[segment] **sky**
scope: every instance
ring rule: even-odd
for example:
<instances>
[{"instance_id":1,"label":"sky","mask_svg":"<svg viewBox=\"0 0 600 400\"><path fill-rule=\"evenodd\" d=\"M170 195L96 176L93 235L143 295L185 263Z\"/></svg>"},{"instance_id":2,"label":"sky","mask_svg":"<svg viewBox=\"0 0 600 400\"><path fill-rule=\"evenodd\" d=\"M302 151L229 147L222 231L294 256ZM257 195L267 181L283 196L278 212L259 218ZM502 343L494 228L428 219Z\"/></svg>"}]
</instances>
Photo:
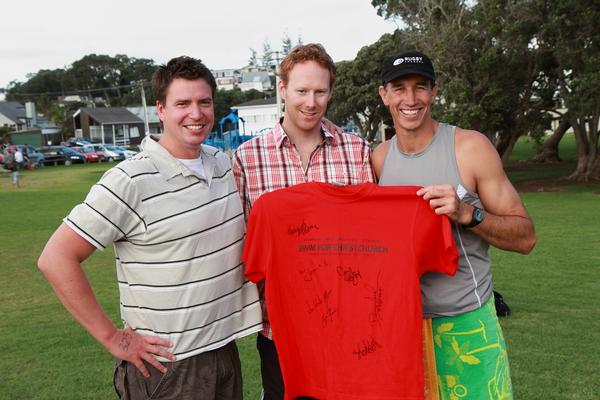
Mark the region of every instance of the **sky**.
<instances>
[{"instance_id":1,"label":"sky","mask_svg":"<svg viewBox=\"0 0 600 400\"><path fill-rule=\"evenodd\" d=\"M25 81L28 74L44 69L64 68L88 54L126 55L130 57L151 59L158 63L165 63L172 57L187 55L201 59L211 69L238 68L247 64L253 47L261 57L264 42L269 41L273 50L281 50L281 38L287 33L295 45L299 35L304 43L317 42L322 44L335 61L352 60L362 47L374 43L382 34L395 31L397 24L379 17L369 0L297 0L211 1L105 0L94 2L76 2L64 0L5 1L1 7L3 17L0 26L0 88L6 87L12 80Z\"/></svg>"}]
</instances>

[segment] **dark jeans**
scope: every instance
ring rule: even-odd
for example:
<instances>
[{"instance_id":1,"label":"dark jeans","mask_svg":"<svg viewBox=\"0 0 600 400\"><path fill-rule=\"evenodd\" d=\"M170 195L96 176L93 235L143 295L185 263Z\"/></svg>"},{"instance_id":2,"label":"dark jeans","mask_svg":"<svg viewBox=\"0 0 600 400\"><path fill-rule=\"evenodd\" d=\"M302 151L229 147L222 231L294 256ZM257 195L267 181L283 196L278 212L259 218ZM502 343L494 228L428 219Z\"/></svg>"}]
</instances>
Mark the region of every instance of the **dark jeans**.
<instances>
[{"instance_id":1,"label":"dark jeans","mask_svg":"<svg viewBox=\"0 0 600 400\"><path fill-rule=\"evenodd\" d=\"M243 400L241 368L237 345L233 341L220 348L175 362L163 362L168 371L163 374L147 363L145 364L150 374L150 378L145 378L134 365L122 360L118 360L114 376L114 385L120 399L125 400L150 399L177 400L183 399L204 400Z\"/></svg>"},{"instance_id":2,"label":"dark jeans","mask_svg":"<svg viewBox=\"0 0 600 400\"><path fill-rule=\"evenodd\" d=\"M273 341L259 333L257 336L257 347L261 361L261 372L264 395L264 400L282 400L284 397L284 385L276 347ZM295 400L317 400L310 397L299 397Z\"/></svg>"}]
</instances>

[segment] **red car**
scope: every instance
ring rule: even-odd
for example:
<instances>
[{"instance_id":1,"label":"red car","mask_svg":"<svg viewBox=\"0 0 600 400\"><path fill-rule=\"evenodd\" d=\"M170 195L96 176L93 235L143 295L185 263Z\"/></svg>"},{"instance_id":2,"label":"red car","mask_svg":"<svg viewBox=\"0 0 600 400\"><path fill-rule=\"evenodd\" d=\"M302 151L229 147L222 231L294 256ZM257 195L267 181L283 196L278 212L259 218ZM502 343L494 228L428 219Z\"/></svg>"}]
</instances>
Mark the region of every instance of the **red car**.
<instances>
[{"instance_id":1,"label":"red car","mask_svg":"<svg viewBox=\"0 0 600 400\"><path fill-rule=\"evenodd\" d=\"M96 152L91 148L87 147L70 147L74 150L86 156L87 162L95 163L96 162L100 162L102 159L102 155L101 155Z\"/></svg>"}]
</instances>

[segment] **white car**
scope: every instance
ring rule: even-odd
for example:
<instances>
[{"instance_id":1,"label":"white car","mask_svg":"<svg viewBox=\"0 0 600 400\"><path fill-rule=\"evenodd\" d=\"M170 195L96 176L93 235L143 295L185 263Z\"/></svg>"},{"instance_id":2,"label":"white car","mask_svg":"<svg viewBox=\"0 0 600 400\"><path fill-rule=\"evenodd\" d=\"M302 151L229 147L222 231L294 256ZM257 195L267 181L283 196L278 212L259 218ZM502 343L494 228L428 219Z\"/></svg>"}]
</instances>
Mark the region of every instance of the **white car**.
<instances>
[{"instance_id":1,"label":"white car","mask_svg":"<svg viewBox=\"0 0 600 400\"><path fill-rule=\"evenodd\" d=\"M132 150L126 149L125 147L108 145L106 147L111 150L115 151L120 154L126 159L134 156L139 152Z\"/></svg>"},{"instance_id":2,"label":"white car","mask_svg":"<svg viewBox=\"0 0 600 400\"><path fill-rule=\"evenodd\" d=\"M110 148L114 146L106 145L95 144L91 145L87 145L83 147L93 148L97 153L101 153L107 161L112 162L118 160L124 160L125 156L119 152L114 149Z\"/></svg>"}]
</instances>

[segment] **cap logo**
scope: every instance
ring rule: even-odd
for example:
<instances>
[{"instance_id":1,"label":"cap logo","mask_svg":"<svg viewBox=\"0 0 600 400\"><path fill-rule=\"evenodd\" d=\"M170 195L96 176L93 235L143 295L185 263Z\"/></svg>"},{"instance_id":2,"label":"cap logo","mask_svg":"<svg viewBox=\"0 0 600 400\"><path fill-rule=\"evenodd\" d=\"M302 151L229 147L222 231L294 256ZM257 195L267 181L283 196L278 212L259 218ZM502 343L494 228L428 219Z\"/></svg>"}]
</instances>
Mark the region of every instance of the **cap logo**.
<instances>
[{"instance_id":1,"label":"cap logo","mask_svg":"<svg viewBox=\"0 0 600 400\"><path fill-rule=\"evenodd\" d=\"M412 57L404 56L406 57L399 58L394 61L393 64L395 66L399 65L405 62L408 63L422 64L423 62L423 57L417 56L410 56Z\"/></svg>"}]
</instances>

